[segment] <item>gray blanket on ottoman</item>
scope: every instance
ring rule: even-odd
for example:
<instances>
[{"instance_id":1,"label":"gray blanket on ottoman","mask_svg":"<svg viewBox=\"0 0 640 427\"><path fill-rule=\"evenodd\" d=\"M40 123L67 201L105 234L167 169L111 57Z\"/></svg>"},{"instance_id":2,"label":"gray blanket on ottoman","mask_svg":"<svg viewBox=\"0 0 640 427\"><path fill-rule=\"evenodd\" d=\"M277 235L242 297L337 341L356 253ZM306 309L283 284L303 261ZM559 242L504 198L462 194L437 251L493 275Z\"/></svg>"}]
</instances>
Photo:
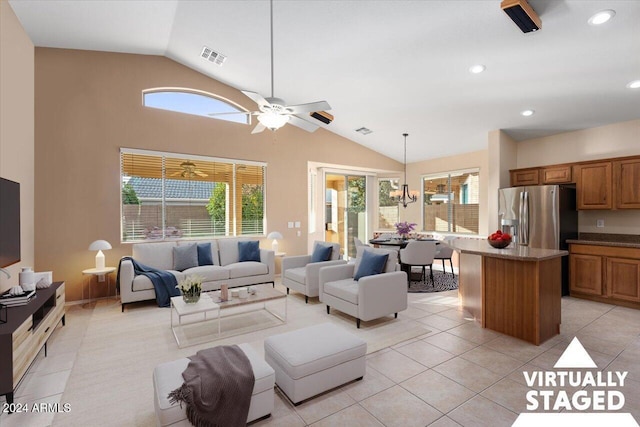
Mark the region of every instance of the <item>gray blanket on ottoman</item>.
<instances>
[{"instance_id":1,"label":"gray blanket on ottoman","mask_svg":"<svg viewBox=\"0 0 640 427\"><path fill-rule=\"evenodd\" d=\"M251 364L244 352L236 345L215 347L199 351L193 356L189 357L190 361L186 369L182 374L184 381L183 385L169 394L170 403L181 402L186 404L187 419L196 427L223 426L246 426L249 408L255 381Z\"/></svg>"}]
</instances>

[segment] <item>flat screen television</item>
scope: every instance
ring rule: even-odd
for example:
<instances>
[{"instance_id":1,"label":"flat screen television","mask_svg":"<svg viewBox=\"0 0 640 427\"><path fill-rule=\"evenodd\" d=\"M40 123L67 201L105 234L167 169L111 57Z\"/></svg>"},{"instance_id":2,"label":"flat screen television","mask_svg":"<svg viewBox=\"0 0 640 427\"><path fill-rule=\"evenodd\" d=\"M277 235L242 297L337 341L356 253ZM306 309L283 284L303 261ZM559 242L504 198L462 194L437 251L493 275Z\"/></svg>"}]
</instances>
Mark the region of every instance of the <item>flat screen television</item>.
<instances>
[{"instance_id":1,"label":"flat screen television","mask_svg":"<svg viewBox=\"0 0 640 427\"><path fill-rule=\"evenodd\" d=\"M0 177L0 268L8 266L19 262L21 258L20 225L20 184Z\"/></svg>"}]
</instances>

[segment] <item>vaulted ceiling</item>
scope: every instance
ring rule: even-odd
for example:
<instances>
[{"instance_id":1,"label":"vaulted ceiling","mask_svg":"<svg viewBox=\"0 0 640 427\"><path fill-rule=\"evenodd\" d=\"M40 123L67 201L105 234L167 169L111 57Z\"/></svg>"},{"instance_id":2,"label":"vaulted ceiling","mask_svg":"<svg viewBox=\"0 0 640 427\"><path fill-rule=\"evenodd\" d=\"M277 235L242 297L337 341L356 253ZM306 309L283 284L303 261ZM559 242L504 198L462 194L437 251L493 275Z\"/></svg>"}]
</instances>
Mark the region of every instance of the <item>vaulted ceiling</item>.
<instances>
[{"instance_id":1,"label":"vaulted ceiling","mask_svg":"<svg viewBox=\"0 0 640 427\"><path fill-rule=\"evenodd\" d=\"M408 132L407 155L409 162L485 149L489 130L502 129L519 140L640 118L640 89L627 89L628 82L640 79L640 1L530 0L531 5L542 19L542 30L524 35L500 8L500 0L438 1L365 1L275 0L274 5L274 65L275 95L291 104L328 100L335 118L327 129L397 160L402 160L402 132ZM146 0L112 1L10 0L11 5L35 46L163 55L233 87L270 96L269 1ZM615 18L600 27L587 24L588 18L602 9L615 9ZM228 57L221 67L199 57L204 45ZM483 64L487 69L478 75L468 72L473 64ZM364 126L374 131L366 136L354 131ZM528 108L536 113L526 118L519 113ZM255 104L248 97L244 106L255 110Z\"/></svg>"}]
</instances>

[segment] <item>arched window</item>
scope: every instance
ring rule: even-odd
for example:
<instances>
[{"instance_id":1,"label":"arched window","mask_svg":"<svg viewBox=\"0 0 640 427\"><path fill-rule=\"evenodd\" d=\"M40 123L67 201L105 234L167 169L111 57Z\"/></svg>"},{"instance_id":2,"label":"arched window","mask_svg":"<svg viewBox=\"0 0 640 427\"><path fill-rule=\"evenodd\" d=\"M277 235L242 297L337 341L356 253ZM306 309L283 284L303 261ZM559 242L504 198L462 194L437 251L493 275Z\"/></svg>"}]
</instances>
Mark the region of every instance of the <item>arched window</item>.
<instances>
[{"instance_id":1,"label":"arched window","mask_svg":"<svg viewBox=\"0 0 640 427\"><path fill-rule=\"evenodd\" d=\"M229 100L206 92L189 89L171 88L160 88L143 91L143 105L147 107L155 108L187 114L202 116L215 119L228 121L245 124L250 124L250 116L247 110Z\"/></svg>"}]
</instances>

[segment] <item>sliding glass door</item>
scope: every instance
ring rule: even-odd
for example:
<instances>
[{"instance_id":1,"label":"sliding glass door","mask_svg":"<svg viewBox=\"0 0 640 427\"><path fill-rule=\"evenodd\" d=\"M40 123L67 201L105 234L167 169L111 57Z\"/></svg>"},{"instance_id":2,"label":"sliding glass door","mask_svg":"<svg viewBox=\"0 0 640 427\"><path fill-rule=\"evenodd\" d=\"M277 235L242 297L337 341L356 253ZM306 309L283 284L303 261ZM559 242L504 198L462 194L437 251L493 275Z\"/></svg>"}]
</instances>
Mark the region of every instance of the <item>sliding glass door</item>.
<instances>
[{"instance_id":1,"label":"sliding glass door","mask_svg":"<svg viewBox=\"0 0 640 427\"><path fill-rule=\"evenodd\" d=\"M367 226L367 179L365 175L331 173L327 172L325 176L325 209L324 213L325 223L325 241L340 243L342 255L347 259L356 255L354 237L358 238L363 241L367 240L368 233Z\"/></svg>"}]
</instances>

